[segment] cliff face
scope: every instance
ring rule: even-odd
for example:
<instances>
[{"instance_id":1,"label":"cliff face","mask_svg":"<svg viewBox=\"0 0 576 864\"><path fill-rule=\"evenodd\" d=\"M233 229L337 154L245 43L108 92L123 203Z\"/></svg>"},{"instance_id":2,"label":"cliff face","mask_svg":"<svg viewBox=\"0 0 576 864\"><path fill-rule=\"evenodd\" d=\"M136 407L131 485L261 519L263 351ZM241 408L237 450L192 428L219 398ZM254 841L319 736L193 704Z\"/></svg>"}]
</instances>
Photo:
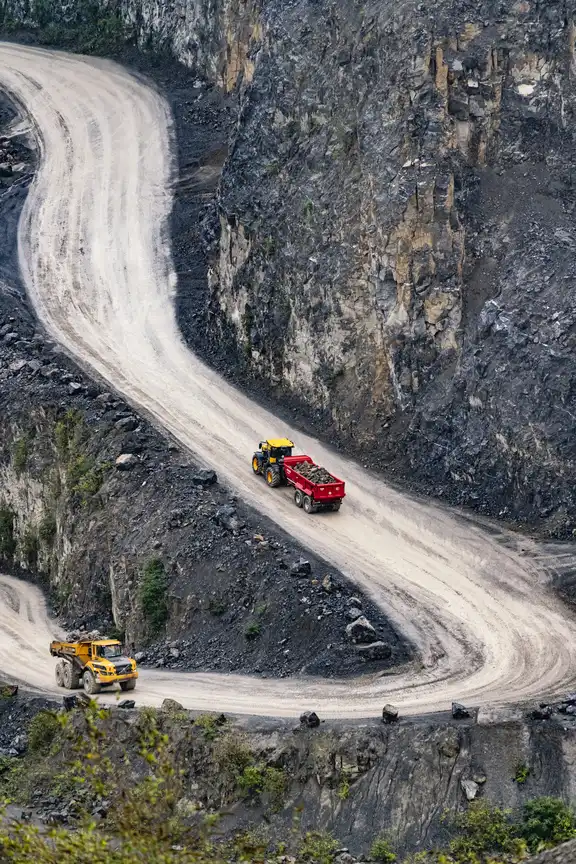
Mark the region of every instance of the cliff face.
<instances>
[{"instance_id":1,"label":"cliff face","mask_svg":"<svg viewBox=\"0 0 576 864\"><path fill-rule=\"evenodd\" d=\"M573 226L574 25L568 3L520 2L515 4L298 2L268 5L252 83L245 93L238 133L222 179L211 282L211 327L237 351L237 360L258 377L317 412L336 436L372 448L379 458L440 494L501 516L548 521L552 530L569 531L574 523L574 443L570 433L575 396Z\"/></svg>"}]
</instances>

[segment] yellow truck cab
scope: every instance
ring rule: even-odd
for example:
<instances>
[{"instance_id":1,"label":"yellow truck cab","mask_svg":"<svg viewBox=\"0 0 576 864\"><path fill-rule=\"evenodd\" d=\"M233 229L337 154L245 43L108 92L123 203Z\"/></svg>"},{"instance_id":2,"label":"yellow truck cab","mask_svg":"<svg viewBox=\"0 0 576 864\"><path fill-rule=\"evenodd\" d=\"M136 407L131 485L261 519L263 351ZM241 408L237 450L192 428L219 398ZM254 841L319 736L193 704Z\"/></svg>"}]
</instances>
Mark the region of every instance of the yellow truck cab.
<instances>
[{"instance_id":1,"label":"yellow truck cab","mask_svg":"<svg viewBox=\"0 0 576 864\"><path fill-rule=\"evenodd\" d=\"M89 696L117 683L123 691L129 691L135 688L138 675L136 660L124 655L121 643L117 640L106 639L80 640L73 642L53 641L50 645L50 655L60 658L55 671L57 685L69 689L76 689L81 686Z\"/></svg>"}]
</instances>

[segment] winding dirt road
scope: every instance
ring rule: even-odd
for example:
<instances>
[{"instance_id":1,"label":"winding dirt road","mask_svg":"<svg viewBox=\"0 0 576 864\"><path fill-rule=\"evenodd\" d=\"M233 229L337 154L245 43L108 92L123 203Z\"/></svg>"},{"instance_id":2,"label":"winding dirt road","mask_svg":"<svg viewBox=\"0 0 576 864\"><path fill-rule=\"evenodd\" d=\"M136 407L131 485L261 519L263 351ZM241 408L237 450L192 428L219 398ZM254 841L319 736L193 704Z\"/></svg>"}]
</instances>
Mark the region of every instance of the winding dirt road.
<instances>
[{"instance_id":1,"label":"winding dirt road","mask_svg":"<svg viewBox=\"0 0 576 864\"><path fill-rule=\"evenodd\" d=\"M41 145L42 161L22 215L19 234L20 264L30 297L44 326L70 353L152 417L247 500L359 583L416 645L423 661L393 675L338 683L312 680L257 680L234 676L144 672L138 687L139 701L154 704L171 695L190 707L289 716L312 706L325 716L356 717L375 714L385 700L415 714L447 708L453 698L475 705L508 703L572 688L576 679L576 621L547 588L547 572L535 546L526 540L521 555L513 538L495 539L475 526L437 506L417 502L393 490L357 466L290 428L227 384L188 351L178 330L173 303L175 280L167 238L173 174L170 144L171 119L165 101L152 89L113 63L0 43L0 84L31 114ZM286 435L347 481L349 495L340 513L308 517L294 506L288 490L270 490L250 472L250 455L260 437ZM0 668L43 689L52 676L53 662L46 655L46 642L54 627L46 618L40 594L30 586L3 578L0 594Z\"/></svg>"}]
</instances>

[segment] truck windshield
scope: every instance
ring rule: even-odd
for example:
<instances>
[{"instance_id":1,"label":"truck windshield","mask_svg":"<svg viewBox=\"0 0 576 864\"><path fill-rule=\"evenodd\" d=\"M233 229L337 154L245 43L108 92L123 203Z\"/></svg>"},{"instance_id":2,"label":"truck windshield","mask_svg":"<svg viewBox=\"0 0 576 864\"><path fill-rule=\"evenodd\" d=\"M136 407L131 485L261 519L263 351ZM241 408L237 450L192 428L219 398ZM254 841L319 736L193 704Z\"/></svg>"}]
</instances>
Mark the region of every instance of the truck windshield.
<instances>
[{"instance_id":1,"label":"truck windshield","mask_svg":"<svg viewBox=\"0 0 576 864\"><path fill-rule=\"evenodd\" d=\"M109 646L100 646L98 653L105 658L110 659L121 656L121 646L117 645L113 645Z\"/></svg>"}]
</instances>

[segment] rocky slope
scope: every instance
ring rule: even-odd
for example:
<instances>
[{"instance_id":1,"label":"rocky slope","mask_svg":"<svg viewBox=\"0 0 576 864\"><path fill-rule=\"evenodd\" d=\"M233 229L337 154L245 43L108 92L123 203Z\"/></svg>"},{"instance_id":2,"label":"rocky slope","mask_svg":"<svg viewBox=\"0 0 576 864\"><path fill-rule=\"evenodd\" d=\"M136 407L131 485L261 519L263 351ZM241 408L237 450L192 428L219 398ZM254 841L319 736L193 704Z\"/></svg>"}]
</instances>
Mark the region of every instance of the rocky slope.
<instances>
[{"instance_id":1,"label":"rocky slope","mask_svg":"<svg viewBox=\"0 0 576 864\"><path fill-rule=\"evenodd\" d=\"M159 711L114 709L99 720L105 754L121 767L126 756L130 763L130 783L139 775L138 744L143 725L153 719L170 739L170 750L183 776L183 806L204 814L225 809L227 815L218 826L219 834L243 827L257 828L262 835L286 838L294 831L327 830L355 855L366 855L374 838L384 833L400 861L404 854L445 846L451 834L451 816L465 809L470 801L485 799L513 809L544 793L569 800L574 795L572 766L576 742L574 719L565 715L560 722L510 719L484 725L485 718L455 721L442 716L422 722L403 720L390 726L374 721L354 725L322 722L315 728L272 721L227 718L204 714L195 719L175 703ZM50 741L24 758L16 775L17 802L65 822L73 815L79 788L73 783L53 782L66 776L63 772L70 750L69 746L50 746ZM25 753L27 740L24 730L30 716L45 708L46 703L21 697L0 700L3 733L0 742ZM238 774L247 768L276 782L259 791L249 783L238 783ZM0 767L0 790L5 791L6 769L15 764L4 761ZM81 712L74 721L82 729ZM14 796L14 780L8 788ZM340 864L352 864L344 857Z\"/></svg>"}]
</instances>

